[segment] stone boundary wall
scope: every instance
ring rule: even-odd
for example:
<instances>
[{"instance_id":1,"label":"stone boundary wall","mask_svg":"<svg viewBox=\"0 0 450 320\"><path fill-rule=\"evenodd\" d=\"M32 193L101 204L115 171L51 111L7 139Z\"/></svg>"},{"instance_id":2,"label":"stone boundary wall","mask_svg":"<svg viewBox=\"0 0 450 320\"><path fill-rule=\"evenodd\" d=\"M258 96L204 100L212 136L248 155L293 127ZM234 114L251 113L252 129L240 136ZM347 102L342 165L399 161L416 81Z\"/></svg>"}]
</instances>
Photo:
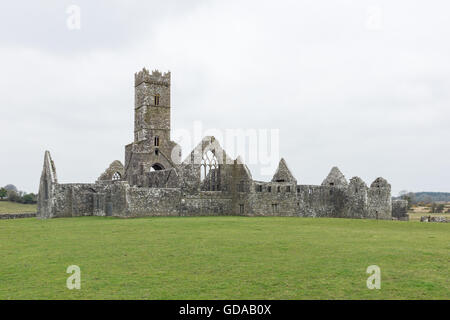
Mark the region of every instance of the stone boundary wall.
<instances>
[{"instance_id":1,"label":"stone boundary wall","mask_svg":"<svg viewBox=\"0 0 450 320\"><path fill-rule=\"evenodd\" d=\"M36 217L36 213L18 213L10 214L6 213L4 214L0 214L0 219L10 219L27 218L34 218Z\"/></svg>"},{"instance_id":2,"label":"stone boundary wall","mask_svg":"<svg viewBox=\"0 0 450 320\"><path fill-rule=\"evenodd\" d=\"M450 220L447 220L447 218L440 216L442 217L425 216L421 216L420 221L421 222L437 222L446 223L450 222Z\"/></svg>"},{"instance_id":3,"label":"stone boundary wall","mask_svg":"<svg viewBox=\"0 0 450 320\"><path fill-rule=\"evenodd\" d=\"M101 216L133 217L146 216L203 216L207 215L284 216L391 219L390 210L391 206L390 197L387 196L389 191L381 187L374 190L362 188L356 195L352 186L344 187L305 185L298 185L290 182L250 183L248 189L241 192L211 191L198 191L194 193L188 193L179 188L155 188L130 186L124 180L108 184L54 184L53 205L50 217ZM373 200L370 190L375 195ZM370 215L371 210L377 214ZM37 217L48 217L37 214Z\"/></svg>"}]
</instances>

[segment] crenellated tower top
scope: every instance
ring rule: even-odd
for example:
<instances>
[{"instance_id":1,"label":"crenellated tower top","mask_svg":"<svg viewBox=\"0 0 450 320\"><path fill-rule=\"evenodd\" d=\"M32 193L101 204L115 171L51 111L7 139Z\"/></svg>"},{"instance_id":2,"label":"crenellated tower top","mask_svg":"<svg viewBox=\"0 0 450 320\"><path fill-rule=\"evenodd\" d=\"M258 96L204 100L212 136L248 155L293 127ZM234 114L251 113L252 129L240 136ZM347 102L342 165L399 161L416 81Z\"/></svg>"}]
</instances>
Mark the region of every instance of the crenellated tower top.
<instances>
[{"instance_id":1,"label":"crenellated tower top","mask_svg":"<svg viewBox=\"0 0 450 320\"><path fill-rule=\"evenodd\" d=\"M159 70L154 70L150 73L146 68L143 68L143 70L136 73L135 74L135 86L138 86L144 82L146 83L150 83L159 85L170 86L170 80L171 76L170 72L161 73Z\"/></svg>"}]
</instances>

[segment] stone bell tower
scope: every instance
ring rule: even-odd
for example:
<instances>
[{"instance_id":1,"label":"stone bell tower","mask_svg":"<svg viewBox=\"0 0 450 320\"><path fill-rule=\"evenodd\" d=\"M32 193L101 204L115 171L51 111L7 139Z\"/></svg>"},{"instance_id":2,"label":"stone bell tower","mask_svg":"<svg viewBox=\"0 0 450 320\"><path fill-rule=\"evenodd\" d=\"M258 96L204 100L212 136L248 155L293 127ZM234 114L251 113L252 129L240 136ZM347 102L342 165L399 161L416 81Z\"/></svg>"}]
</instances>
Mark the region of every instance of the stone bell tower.
<instances>
[{"instance_id":1,"label":"stone bell tower","mask_svg":"<svg viewBox=\"0 0 450 320\"><path fill-rule=\"evenodd\" d=\"M151 73L145 69L135 74L135 109L134 142L139 143L143 142L152 146L163 146L166 142L170 140L170 71L163 74L156 70Z\"/></svg>"},{"instance_id":2,"label":"stone bell tower","mask_svg":"<svg viewBox=\"0 0 450 320\"><path fill-rule=\"evenodd\" d=\"M127 181L132 185L145 186L147 173L154 170L168 169L174 167L178 160L179 151L173 149L179 145L170 140L170 122L171 112L170 89L171 76L170 72L162 73L157 70L150 72L145 68L135 74L135 99L134 112L135 116L134 127L134 142L126 146L125 155L125 176Z\"/></svg>"}]
</instances>

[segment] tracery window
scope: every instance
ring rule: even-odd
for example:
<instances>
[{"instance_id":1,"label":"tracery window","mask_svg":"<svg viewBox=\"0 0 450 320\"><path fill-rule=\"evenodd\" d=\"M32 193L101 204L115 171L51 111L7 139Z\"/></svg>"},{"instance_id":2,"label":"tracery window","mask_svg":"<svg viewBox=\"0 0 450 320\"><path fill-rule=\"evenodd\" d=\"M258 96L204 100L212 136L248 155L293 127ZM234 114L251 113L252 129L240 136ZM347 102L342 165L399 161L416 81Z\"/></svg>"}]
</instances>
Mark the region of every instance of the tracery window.
<instances>
[{"instance_id":1,"label":"tracery window","mask_svg":"<svg viewBox=\"0 0 450 320\"><path fill-rule=\"evenodd\" d=\"M112 176L112 181L117 181L121 179L121 176L119 172L115 172Z\"/></svg>"},{"instance_id":2,"label":"tracery window","mask_svg":"<svg viewBox=\"0 0 450 320\"><path fill-rule=\"evenodd\" d=\"M201 168L200 166L201 174L202 190L209 191L219 191L220 189L219 172L219 168L217 159L213 151L209 150L203 154L203 157L201 163Z\"/></svg>"}]
</instances>

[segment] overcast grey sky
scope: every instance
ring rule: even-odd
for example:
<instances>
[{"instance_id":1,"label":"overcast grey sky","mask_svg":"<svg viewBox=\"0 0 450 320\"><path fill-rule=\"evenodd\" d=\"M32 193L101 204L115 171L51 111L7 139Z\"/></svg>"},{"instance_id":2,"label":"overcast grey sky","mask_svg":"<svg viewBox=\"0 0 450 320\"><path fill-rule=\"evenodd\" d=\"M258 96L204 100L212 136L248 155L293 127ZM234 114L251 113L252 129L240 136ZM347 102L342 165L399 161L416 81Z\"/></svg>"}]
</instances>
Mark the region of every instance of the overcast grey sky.
<instances>
[{"instance_id":1,"label":"overcast grey sky","mask_svg":"<svg viewBox=\"0 0 450 320\"><path fill-rule=\"evenodd\" d=\"M172 72L172 128L192 129L194 121L202 121L203 127L223 130L233 128L280 129L280 152L301 184L320 184L333 166L337 165L347 178L358 175L369 185L377 176L383 176L392 184L393 194L405 189L415 191L450 191L450 3L446 1L397 0L393 1L338 0L280 1L213 1L93 1L1 1L0 6L0 123L2 142L0 162L0 185L12 183L22 190L36 193L45 150L51 150L60 182L93 182L114 159L124 160L124 146L133 140L134 73L144 67ZM81 10L81 30L71 30L66 26L68 5L77 5ZM272 178L260 174L257 166L251 166L253 178L264 180Z\"/></svg>"}]
</instances>

